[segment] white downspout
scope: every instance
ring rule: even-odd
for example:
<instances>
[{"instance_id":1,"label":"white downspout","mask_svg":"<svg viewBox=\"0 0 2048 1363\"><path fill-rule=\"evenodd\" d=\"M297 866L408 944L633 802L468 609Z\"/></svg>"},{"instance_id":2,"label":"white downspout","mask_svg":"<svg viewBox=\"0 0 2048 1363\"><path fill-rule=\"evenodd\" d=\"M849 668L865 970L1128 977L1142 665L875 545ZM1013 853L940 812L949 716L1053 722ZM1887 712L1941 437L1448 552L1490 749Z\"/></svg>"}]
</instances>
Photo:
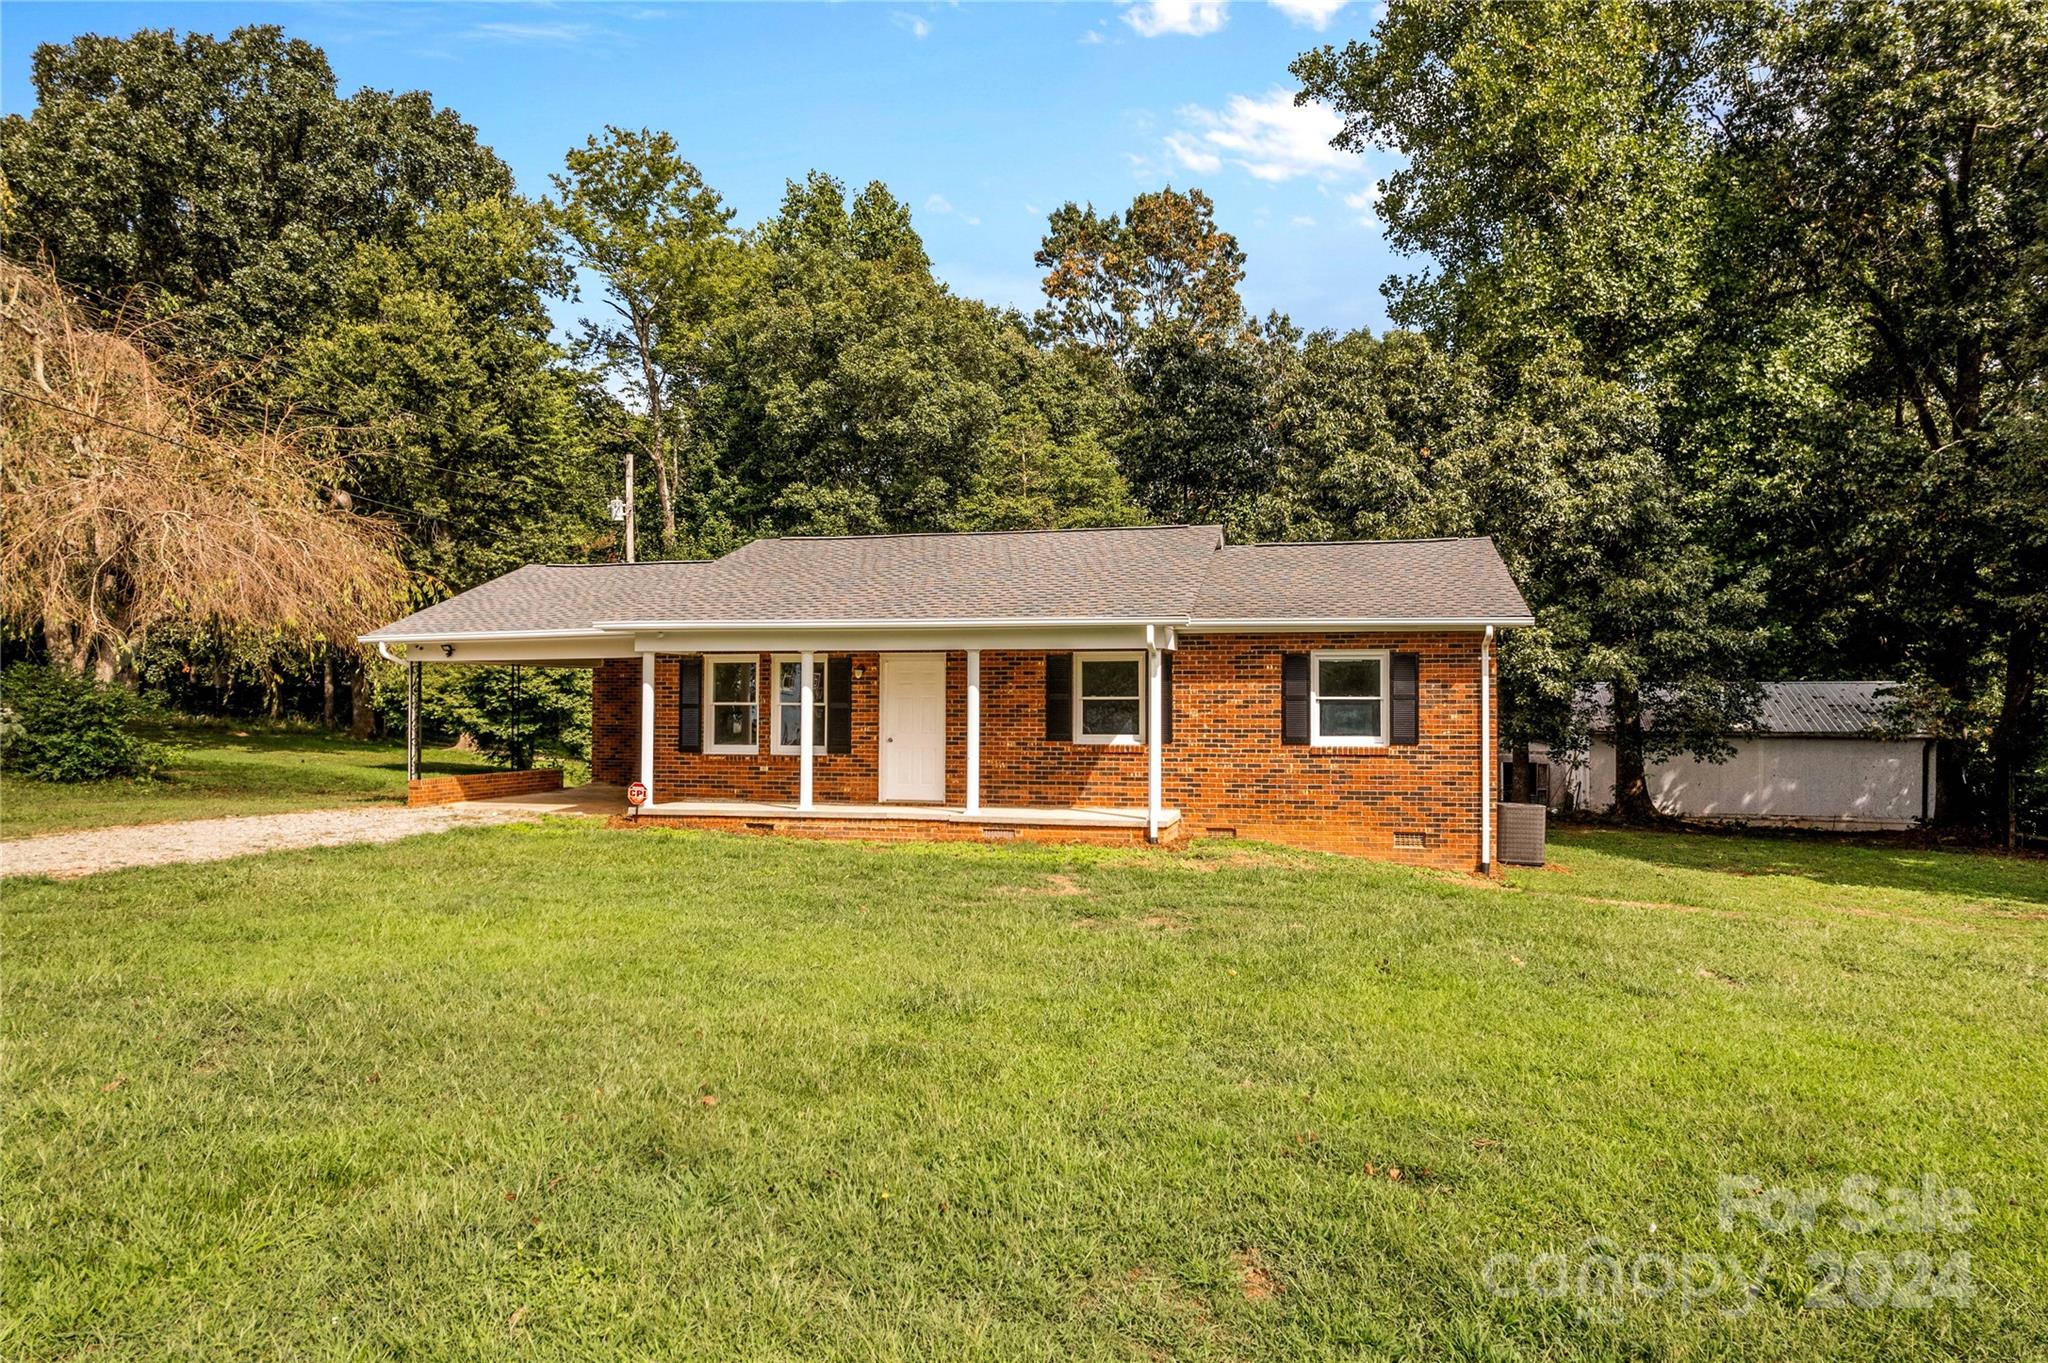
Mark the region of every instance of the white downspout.
<instances>
[{"instance_id":1,"label":"white downspout","mask_svg":"<svg viewBox=\"0 0 2048 1363\"><path fill-rule=\"evenodd\" d=\"M1495 632L1494 626L1488 625L1483 633L1480 654L1480 693L1481 703L1480 754L1482 779L1480 870L1490 875L1492 855L1493 794L1491 666L1491 647Z\"/></svg>"}]
</instances>

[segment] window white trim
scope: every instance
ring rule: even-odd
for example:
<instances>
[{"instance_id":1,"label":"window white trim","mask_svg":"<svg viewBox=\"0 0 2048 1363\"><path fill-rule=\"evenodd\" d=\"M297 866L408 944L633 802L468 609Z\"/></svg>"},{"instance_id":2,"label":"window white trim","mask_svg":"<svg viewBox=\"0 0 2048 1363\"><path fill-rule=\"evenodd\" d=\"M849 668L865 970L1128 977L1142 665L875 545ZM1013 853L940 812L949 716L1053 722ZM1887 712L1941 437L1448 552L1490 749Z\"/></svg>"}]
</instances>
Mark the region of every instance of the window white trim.
<instances>
[{"instance_id":1,"label":"window white trim","mask_svg":"<svg viewBox=\"0 0 2048 1363\"><path fill-rule=\"evenodd\" d=\"M708 754L755 755L759 750L760 704L760 659L758 654L706 654L703 659L702 705L703 751ZM736 708L740 701L720 702L715 700L714 667L721 664L746 664L753 672L752 702L750 706L752 741L742 744L714 742L716 709L720 707Z\"/></svg>"},{"instance_id":2,"label":"window white trim","mask_svg":"<svg viewBox=\"0 0 2048 1363\"><path fill-rule=\"evenodd\" d=\"M1327 748L1363 748L1388 746L1389 725L1391 650L1323 650L1310 653L1309 702L1311 746ZM1326 661L1349 661L1372 660L1378 663L1379 688L1376 696L1337 696L1332 699L1377 699L1379 706L1379 732L1377 736L1325 736L1321 730L1321 664Z\"/></svg>"},{"instance_id":3,"label":"window white trim","mask_svg":"<svg viewBox=\"0 0 2048 1363\"><path fill-rule=\"evenodd\" d=\"M783 663L789 663L801 667L801 653L779 653L771 655L770 679L770 750L773 755L801 756L801 742L785 744L782 740L782 711L785 705L800 705L800 701L785 702L781 695L780 673ZM813 667L817 680L813 702L814 716L814 753L821 754L826 751L828 714L826 699L829 688L830 672L827 660L830 655L819 651L813 655ZM799 676L799 696L801 689L801 680Z\"/></svg>"},{"instance_id":4,"label":"window white trim","mask_svg":"<svg viewBox=\"0 0 2048 1363\"><path fill-rule=\"evenodd\" d=\"M1147 735L1147 654L1143 651L1118 651L1075 652L1072 656L1071 736L1074 743L1098 746L1143 746ZM1087 697L1083 684L1084 664L1093 661L1129 662L1134 669L1138 683L1137 695L1138 726L1135 734L1086 734L1083 725L1083 705ZM1131 697L1096 697L1096 699L1131 699Z\"/></svg>"}]
</instances>

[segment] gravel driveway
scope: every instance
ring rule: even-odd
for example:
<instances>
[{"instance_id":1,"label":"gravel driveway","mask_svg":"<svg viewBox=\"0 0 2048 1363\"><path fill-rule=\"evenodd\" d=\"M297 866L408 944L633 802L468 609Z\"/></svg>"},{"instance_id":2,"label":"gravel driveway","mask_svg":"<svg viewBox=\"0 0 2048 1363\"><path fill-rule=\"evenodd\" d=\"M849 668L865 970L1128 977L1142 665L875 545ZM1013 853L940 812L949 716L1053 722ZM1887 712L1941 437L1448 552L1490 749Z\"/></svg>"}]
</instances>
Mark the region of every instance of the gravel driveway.
<instances>
[{"instance_id":1,"label":"gravel driveway","mask_svg":"<svg viewBox=\"0 0 2048 1363\"><path fill-rule=\"evenodd\" d=\"M217 818L58 833L0 842L0 876L37 875L65 878L130 867L216 860L272 851L356 843L380 843L459 827L489 825L539 817L540 811L516 806L469 803L425 808L370 807Z\"/></svg>"}]
</instances>

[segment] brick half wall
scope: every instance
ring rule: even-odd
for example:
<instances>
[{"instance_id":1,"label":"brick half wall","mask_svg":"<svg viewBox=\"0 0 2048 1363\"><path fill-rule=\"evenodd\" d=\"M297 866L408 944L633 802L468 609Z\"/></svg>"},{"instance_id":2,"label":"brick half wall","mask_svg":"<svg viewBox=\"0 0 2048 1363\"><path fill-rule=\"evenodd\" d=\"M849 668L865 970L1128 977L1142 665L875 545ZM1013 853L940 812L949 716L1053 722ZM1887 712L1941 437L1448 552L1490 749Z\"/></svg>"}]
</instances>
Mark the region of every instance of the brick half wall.
<instances>
[{"instance_id":1,"label":"brick half wall","mask_svg":"<svg viewBox=\"0 0 2048 1363\"><path fill-rule=\"evenodd\" d=\"M472 773L426 777L408 784L407 803L410 807L439 805L471 800L547 792L562 789L564 775L560 769L532 769Z\"/></svg>"}]
</instances>

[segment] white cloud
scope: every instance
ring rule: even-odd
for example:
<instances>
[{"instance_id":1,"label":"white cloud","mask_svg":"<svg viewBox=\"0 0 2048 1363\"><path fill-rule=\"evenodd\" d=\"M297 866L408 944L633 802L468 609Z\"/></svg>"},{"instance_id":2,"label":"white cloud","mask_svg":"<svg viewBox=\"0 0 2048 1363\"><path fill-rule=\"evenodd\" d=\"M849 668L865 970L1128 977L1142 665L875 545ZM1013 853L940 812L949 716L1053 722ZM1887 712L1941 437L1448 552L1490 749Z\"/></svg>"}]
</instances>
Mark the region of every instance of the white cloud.
<instances>
[{"instance_id":1,"label":"white cloud","mask_svg":"<svg viewBox=\"0 0 2048 1363\"><path fill-rule=\"evenodd\" d=\"M1377 227L1375 215L1376 204L1381 196L1379 184L1374 182L1357 191L1344 195L1344 202L1347 206L1359 212L1358 221L1362 226Z\"/></svg>"},{"instance_id":2,"label":"white cloud","mask_svg":"<svg viewBox=\"0 0 2048 1363\"><path fill-rule=\"evenodd\" d=\"M1312 228L1317 225L1315 217L1308 215L1296 214L1289 217L1289 226L1296 228Z\"/></svg>"},{"instance_id":3,"label":"white cloud","mask_svg":"<svg viewBox=\"0 0 2048 1363\"><path fill-rule=\"evenodd\" d=\"M1260 96L1233 95L1221 112L1194 105L1181 109L1184 128L1166 138L1168 148L1183 166L1202 173L1211 173L1227 160L1263 182L1278 183L1309 175L1326 182L1363 174L1364 160L1330 145L1343 126L1337 115L1320 103L1295 104L1292 92L1280 87Z\"/></svg>"},{"instance_id":4,"label":"white cloud","mask_svg":"<svg viewBox=\"0 0 2048 1363\"><path fill-rule=\"evenodd\" d=\"M931 214L957 217L968 226L980 226L981 220L978 216L962 213L943 194L933 193L925 201L925 210Z\"/></svg>"},{"instance_id":5,"label":"white cloud","mask_svg":"<svg viewBox=\"0 0 2048 1363\"><path fill-rule=\"evenodd\" d=\"M1087 29L1077 41L1084 45L1099 45L1107 41L1101 31L1096 29Z\"/></svg>"},{"instance_id":6,"label":"white cloud","mask_svg":"<svg viewBox=\"0 0 2048 1363\"><path fill-rule=\"evenodd\" d=\"M891 11L891 22L910 33L913 38L920 39L927 37L931 30L930 22L919 16L899 11Z\"/></svg>"},{"instance_id":7,"label":"white cloud","mask_svg":"<svg viewBox=\"0 0 2048 1363\"><path fill-rule=\"evenodd\" d=\"M1206 150L1188 134L1176 133L1165 138L1167 147L1177 162L1187 169L1200 174L1212 174L1221 168L1221 158L1213 152Z\"/></svg>"},{"instance_id":8,"label":"white cloud","mask_svg":"<svg viewBox=\"0 0 2048 1363\"><path fill-rule=\"evenodd\" d=\"M476 38L509 42L543 44L562 47L581 47L599 41L617 38L617 34L600 26L578 22L513 22L495 21L474 24L468 32Z\"/></svg>"},{"instance_id":9,"label":"white cloud","mask_svg":"<svg viewBox=\"0 0 2048 1363\"><path fill-rule=\"evenodd\" d=\"M1334 15L1343 8L1348 0L1272 0L1273 5L1297 25L1306 25L1318 31L1323 30Z\"/></svg>"},{"instance_id":10,"label":"white cloud","mask_svg":"<svg viewBox=\"0 0 2048 1363\"><path fill-rule=\"evenodd\" d=\"M1225 25L1227 7L1226 0L1140 0L1124 9L1123 20L1142 36L1150 38L1168 34L1201 36L1218 31Z\"/></svg>"}]
</instances>

